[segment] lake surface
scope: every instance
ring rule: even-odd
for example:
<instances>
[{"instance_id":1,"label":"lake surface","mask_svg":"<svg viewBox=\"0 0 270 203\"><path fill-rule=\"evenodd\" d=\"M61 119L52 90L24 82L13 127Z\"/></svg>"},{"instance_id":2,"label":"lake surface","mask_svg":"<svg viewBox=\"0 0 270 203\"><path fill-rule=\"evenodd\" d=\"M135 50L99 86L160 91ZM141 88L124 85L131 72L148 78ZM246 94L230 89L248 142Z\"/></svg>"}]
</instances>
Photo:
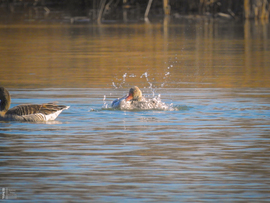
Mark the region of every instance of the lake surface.
<instances>
[{"instance_id":1,"label":"lake surface","mask_svg":"<svg viewBox=\"0 0 270 203\"><path fill-rule=\"evenodd\" d=\"M265 22L224 22L213 20L188 19L180 22L166 20L157 23L109 24L74 24L54 22L1 23L0 28L0 85L5 87L10 91L12 98L12 107L20 104L54 102L71 106L68 110L63 111L55 121L42 123L0 122L0 184L3 199L14 199L18 202L192 202L270 202L270 25ZM127 93L130 87L138 85L148 98L160 95L161 100L172 108L166 111L162 110L124 111L110 109L111 102Z\"/></svg>"}]
</instances>

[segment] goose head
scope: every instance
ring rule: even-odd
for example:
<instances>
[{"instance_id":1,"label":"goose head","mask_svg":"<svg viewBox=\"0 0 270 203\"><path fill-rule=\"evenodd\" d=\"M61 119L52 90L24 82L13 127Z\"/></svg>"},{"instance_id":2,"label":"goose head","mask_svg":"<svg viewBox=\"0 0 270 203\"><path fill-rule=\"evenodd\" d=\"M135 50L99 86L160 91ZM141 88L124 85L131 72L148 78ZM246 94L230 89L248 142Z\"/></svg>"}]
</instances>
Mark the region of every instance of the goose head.
<instances>
[{"instance_id":1,"label":"goose head","mask_svg":"<svg viewBox=\"0 0 270 203\"><path fill-rule=\"evenodd\" d=\"M4 87L0 87L0 111L3 115L3 113L5 114L8 110L10 106L11 102L11 98L9 93L8 90L7 91Z\"/></svg>"},{"instance_id":2,"label":"goose head","mask_svg":"<svg viewBox=\"0 0 270 203\"><path fill-rule=\"evenodd\" d=\"M136 101L140 101L142 98L142 93L140 89L136 86L132 87L129 91L129 93L127 97L126 96L126 101L130 101L131 100Z\"/></svg>"}]
</instances>

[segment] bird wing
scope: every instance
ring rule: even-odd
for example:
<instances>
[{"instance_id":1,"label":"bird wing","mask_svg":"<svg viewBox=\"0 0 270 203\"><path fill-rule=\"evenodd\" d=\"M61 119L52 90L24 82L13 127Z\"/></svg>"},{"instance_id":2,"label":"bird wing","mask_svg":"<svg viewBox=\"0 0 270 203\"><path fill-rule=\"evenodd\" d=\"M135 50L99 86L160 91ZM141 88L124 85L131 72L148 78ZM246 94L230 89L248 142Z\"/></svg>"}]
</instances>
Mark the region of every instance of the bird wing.
<instances>
[{"instance_id":1,"label":"bird wing","mask_svg":"<svg viewBox=\"0 0 270 203\"><path fill-rule=\"evenodd\" d=\"M7 115L17 115L21 116L25 115L38 114L49 115L54 113L60 110L63 110L68 108L68 106L62 105L56 105L52 103L47 103L45 104L38 105L36 104L29 104L19 105L8 110L6 114Z\"/></svg>"}]
</instances>

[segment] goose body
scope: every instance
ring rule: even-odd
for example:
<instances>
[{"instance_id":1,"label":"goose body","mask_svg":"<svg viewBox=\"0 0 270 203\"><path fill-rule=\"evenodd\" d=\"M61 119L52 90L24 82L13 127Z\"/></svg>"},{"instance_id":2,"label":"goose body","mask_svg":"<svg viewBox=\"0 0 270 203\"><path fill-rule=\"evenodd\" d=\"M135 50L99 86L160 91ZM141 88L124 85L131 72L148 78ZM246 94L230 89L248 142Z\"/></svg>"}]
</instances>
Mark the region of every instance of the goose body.
<instances>
[{"instance_id":1,"label":"goose body","mask_svg":"<svg viewBox=\"0 0 270 203\"><path fill-rule=\"evenodd\" d=\"M9 93L4 87L0 87L0 101L1 99L0 108L0 121L26 121L33 122L50 121L55 120L60 113L64 110L69 108L69 106L61 105L56 105L52 103L47 103L39 105L40 104L27 104L19 105L10 109L9 109L11 102L11 98Z\"/></svg>"}]
</instances>

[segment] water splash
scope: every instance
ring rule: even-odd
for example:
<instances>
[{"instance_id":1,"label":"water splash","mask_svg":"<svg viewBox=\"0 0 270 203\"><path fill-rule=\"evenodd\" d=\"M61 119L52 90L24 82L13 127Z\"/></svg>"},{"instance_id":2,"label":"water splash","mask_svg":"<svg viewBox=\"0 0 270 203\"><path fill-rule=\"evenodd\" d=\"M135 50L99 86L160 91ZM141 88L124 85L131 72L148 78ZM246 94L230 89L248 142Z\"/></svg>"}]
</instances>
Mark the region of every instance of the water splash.
<instances>
[{"instance_id":1,"label":"water splash","mask_svg":"<svg viewBox=\"0 0 270 203\"><path fill-rule=\"evenodd\" d=\"M164 75L163 80L164 78L164 81L161 85L161 87L164 87L165 83L166 85L167 80L166 80L170 75L171 73L168 71L167 71ZM171 65L166 68L169 70L170 68L174 66L172 65Z\"/></svg>"},{"instance_id":2,"label":"water splash","mask_svg":"<svg viewBox=\"0 0 270 203\"><path fill-rule=\"evenodd\" d=\"M121 83L120 83L119 87L123 87L122 86L126 81L127 73L124 73L122 77L123 78Z\"/></svg>"},{"instance_id":3,"label":"water splash","mask_svg":"<svg viewBox=\"0 0 270 203\"><path fill-rule=\"evenodd\" d=\"M138 76L133 73L129 73L127 72L123 74L121 79L119 78L113 78L118 81L120 83L112 81L112 85L115 89L122 88L123 88L123 86L126 82L128 78L135 78ZM152 82L150 82L150 78L149 80L150 74L147 72L143 72L140 77L141 79L145 78L146 82L150 85L147 87L143 87L146 88L150 88L153 93L154 96L154 88L155 88ZM169 70L174 66L172 65L168 65L163 77L164 81L160 86L160 87L164 87L167 82L167 79L170 77L171 73ZM156 79L153 76L152 80Z\"/></svg>"},{"instance_id":4,"label":"water splash","mask_svg":"<svg viewBox=\"0 0 270 203\"><path fill-rule=\"evenodd\" d=\"M136 75L132 73L132 74L129 75L129 77L136 77Z\"/></svg>"},{"instance_id":5,"label":"water splash","mask_svg":"<svg viewBox=\"0 0 270 203\"><path fill-rule=\"evenodd\" d=\"M127 73L124 73L123 78L123 83L122 81L123 85L125 82L126 76L127 78Z\"/></svg>"},{"instance_id":6,"label":"water splash","mask_svg":"<svg viewBox=\"0 0 270 203\"><path fill-rule=\"evenodd\" d=\"M114 84L116 83L112 82L113 87L116 89L119 88Z\"/></svg>"},{"instance_id":7,"label":"water splash","mask_svg":"<svg viewBox=\"0 0 270 203\"><path fill-rule=\"evenodd\" d=\"M170 72L166 72L168 73L165 73L165 77L166 76L170 75Z\"/></svg>"},{"instance_id":8,"label":"water splash","mask_svg":"<svg viewBox=\"0 0 270 203\"><path fill-rule=\"evenodd\" d=\"M119 86L118 86L114 83L116 82L112 82L112 86L116 89L118 88L122 88L122 85L125 84L127 75L127 73L124 73L122 77L122 82L121 79L114 78L117 80L121 81L120 85L118 82Z\"/></svg>"},{"instance_id":9,"label":"water splash","mask_svg":"<svg viewBox=\"0 0 270 203\"><path fill-rule=\"evenodd\" d=\"M108 108L109 104L107 104L106 99L106 95L104 95L103 100L103 104L102 108L106 108L104 109Z\"/></svg>"},{"instance_id":10,"label":"water splash","mask_svg":"<svg viewBox=\"0 0 270 203\"><path fill-rule=\"evenodd\" d=\"M141 74L140 79L145 78L147 83L149 84L149 89L150 89L152 93L152 97L151 99L147 99L143 101L137 102L127 102L125 101L121 102L121 108L119 109L128 110L175 110L175 109L172 104L169 105L162 102L160 98L160 95L156 96L155 95L155 89L152 84L149 80L149 76L150 76L148 72L143 72L145 73ZM132 73L124 73L122 77L122 82L121 79L117 79L121 81L118 88L117 86L113 81L112 84L115 89L120 88L122 88L122 85L126 82L126 78L129 77L136 77L136 75ZM167 67L167 71L164 72L164 78L163 76L164 81L161 85L163 88L166 83L168 78L170 77L171 73L169 70L174 66L172 65L168 65ZM104 95L103 104L103 108L108 109L108 105L105 101L105 97Z\"/></svg>"},{"instance_id":11,"label":"water splash","mask_svg":"<svg viewBox=\"0 0 270 203\"><path fill-rule=\"evenodd\" d=\"M153 93L153 84L150 82L148 76L150 75L146 72L144 73L139 77L141 78L145 77L147 82L149 85L149 87L152 91Z\"/></svg>"},{"instance_id":12,"label":"water splash","mask_svg":"<svg viewBox=\"0 0 270 203\"><path fill-rule=\"evenodd\" d=\"M140 76L141 79L144 75L145 77L146 78L148 79L148 73L146 72L144 73Z\"/></svg>"},{"instance_id":13,"label":"water splash","mask_svg":"<svg viewBox=\"0 0 270 203\"><path fill-rule=\"evenodd\" d=\"M173 103L169 104L167 104L161 101L161 96L160 94L156 96L155 96L152 98L144 98L140 101L128 101L122 100L120 105L119 108L113 108L112 109L111 104L109 108L108 105L103 105L103 109L110 110L115 110L134 111L141 111L150 110L169 111L174 111L183 110L178 107L173 105Z\"/></svg>"},{"instance_id":14,"label":"water splash","mask_svg":"<svg viewBox=\"0 0 270 203\"><path fill-rule=\"evenodd\" d=\"M146 72L144 73L139 77L141 78L145 77L146 79L146 80L150 86L148 87L151 88L152 88L152 83L149 82L149 77L148 79L149 74Z\"/></svg>"}]
</instances>

